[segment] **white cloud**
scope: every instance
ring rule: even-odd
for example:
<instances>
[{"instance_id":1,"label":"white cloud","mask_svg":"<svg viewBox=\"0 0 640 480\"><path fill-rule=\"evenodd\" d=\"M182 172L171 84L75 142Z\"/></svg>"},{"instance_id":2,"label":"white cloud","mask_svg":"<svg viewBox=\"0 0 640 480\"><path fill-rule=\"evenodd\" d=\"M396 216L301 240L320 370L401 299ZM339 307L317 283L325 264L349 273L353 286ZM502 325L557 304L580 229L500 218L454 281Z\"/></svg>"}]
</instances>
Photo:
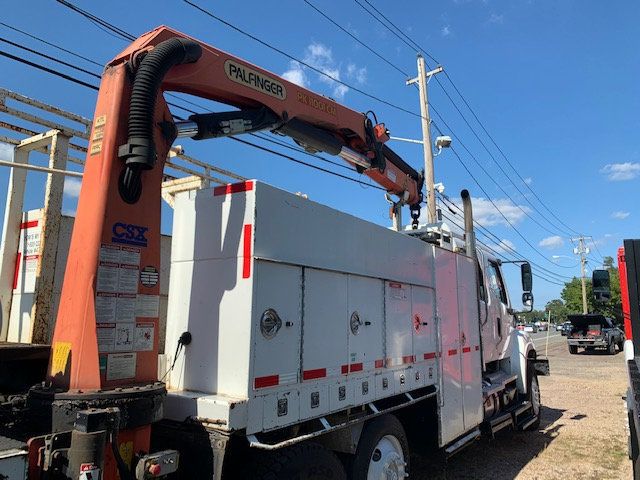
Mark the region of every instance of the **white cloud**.
<instances>
[{"instance_id":1,"label":"white cloud","mask_svg":"<svg viewBox=\"0 0 640 480\"><path fill-rule=\"evenodd\" d=\"M13 146L8 144L2 143L0 143L0 160L8 161L12 161L13 159Z\"/></svg>"},{"instance_id":2,"label":"white cloud","mask_svg":"<svg viewBox=\"0 0 640 480\"><path fill-rule=\"evenodd\" d=\"M497 24L503 24L504 20L504 14L500 14L492 13L488 19L488 23Z\"/></svg>"},{"instance_id":3,"label":"white cloud","mask_svg":"<svg viewBox=\"0 0 640 480\"><path fill-rule=\"evenodd\" d=\"M441 35L444 37L450 36L452 33L450 26L451 25L444 25L441 29Z\"/></svg>"},{"instance_id":4,"label":"white cloud","mask_svg":"<svg viewBox=\"0 0 640 480\"><path fill-rule=\"evenodd\" d=\"M616 212L612 212L611 217L614 219L619 220L623 220L630 216L630 212L620 211L614 211Z\"/></svg>"},{"instance_id":5,"label":"white cloud","mask_svg":"<svg viewBox=\"0 0 640 480\"><path fill-rule=\"evenodd\" d=\"M81 181L79 178L71 177L67 176L64 181L64 195L73 198L78 198L80 193L81 185Z\"/></svg>"},{"instance_id":6,"label":"white cloud","mask_svg":"<svg viewBox=\"0 0 640 480\"><path fill-rule=\"evenodd\" d=\"M366 67L362 67L358 68L355 64L351 63L347 65L347 78L350 79L355 80L358 84L362 84L366 83L367 77L367 71Z\"/></svg>"},{"instance_id":7,"label":"white cloud","mask_svg":"<svg viewBox=\"0 0 640 480\"><path fill-rule=\"evenodd\" d=\"M605 165L599 172L606 175L608 180L613 181L621 181L632 180L640 175L640 163L624 162L626 163L614 163Z\"/></svg>"},{"instance_id":8,"label":"white cloud","mask_svg":"<svg viewBox=\"0 0 640 480\"><path fill-rule=\"evenodd\" d=\"M295 84L305 88L308 87L308 81L306 77L305 72L301 64L295 61L291 61L289 70L285 71L281 76L285 79Z\"/></svg>"},{"instance_id":9,"label":"white cloud","mask_svg":"<svg viewBox=\"0 0 640 480\"><path fill-rule=\"evenodd\" d=\"M515 225L523 220L525 216L531 210L526 206L513 204L510 199L494 199L493 202L496 207L488 200L482 197L472 199L474 217L477 222L486 227L494 226L501 224L507 226L511 223ZM461 206L461 202L457 201L456 203ZM500 213L504 214L504 218Z\"/></svg>"},{"instance_id":10,"label":"white cloud","mask_svg":"<svg viewBox=\"0 0 640 480\"><path fill-rule=\"evenodd\" d=\"M341 83L344 77L360 85L366 83L367 77L367 71L366 67L359 67L353 63L349 63L345 69L342 69L341 65L335 61L331 48L321 43L315 42L307 46L303 59L305 63L324 73L324 75L317 73L317 79L331 88L331 96L337 100L342 100L350 88ZM286 80L306 88L310 88L310 69L297 62L292 61L289 66L289 70L285 71L282 75Z\"/></svg>"},{"instance_id":11,"label":"white cloud","mask_svg":"<svg viewBox=\"0 0 640 480\"><path fill-rule=\"evenodd\" d=\"M527 177L524 179L524 183L528 185L530 185L534 182L533 181L532 177Z\"/></svg>"},{"instance_id":12,"label":"white cloud","mask_svg":"<svg viewBox=\"0 0 640 480\"><path fill-rule=\"evenodd\" d=\"M541 247L552 249L558 248L564 245L564 241L562 237L555 235L557 236L553 236L547 237L541 240L538 244Z\"/></svg>"}]
</instances>

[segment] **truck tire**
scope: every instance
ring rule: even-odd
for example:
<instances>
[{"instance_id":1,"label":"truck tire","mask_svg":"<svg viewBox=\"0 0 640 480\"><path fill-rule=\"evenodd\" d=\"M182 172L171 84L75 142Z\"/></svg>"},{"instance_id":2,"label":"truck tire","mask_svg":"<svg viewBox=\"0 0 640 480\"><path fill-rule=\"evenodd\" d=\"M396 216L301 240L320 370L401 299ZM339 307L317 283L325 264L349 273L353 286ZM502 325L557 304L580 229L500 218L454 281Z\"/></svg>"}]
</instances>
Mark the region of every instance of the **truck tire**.
<instances>
[{"instance_id":1,"label":"truck tire","mask_svg":"<svg viewBox=\"0 0 640 480\"><path fill-rule=\"evenodd\" d=\"M537 430L540 424L541 412L542 407L541 402L540 390L537 375L532 365L529 365L527 373L528 374L527 383L528 386L527 391L527 399L532 406L532 414L536 417L536 421L529 425L526 430L529 431Z\"/></svg>"},{"instance_id":2,"label":"truck tire","mask_svg":"<svg viewBox=\"0 0 640 480\"><path fill-rule=\"evenodd\" d=\"M409 476L409 449L406 435L401 423L395 416L388 414L374 419L364 426L352 465L352 480L371 480L381 478L396 478L401 479Z\"/></svg>"},{"instance_id":3,"label":"truck tire","mask_svg":"<svg viewBox=\"0 0 640 480\"><path fill-rule=\"evenodd\" d=\"M607 350L608 354L613 355L617 354L616 353L616 346L612 339L608 345Z\"/></svg>"},{"instance_id":4,"label":"truck tire","mask_svg":"<svg viewBox=\"0 0 640 480\"><path fill-rule=\"evenodd\" d=\"M633 415L632 411L628 411L628 423L630 435L629 438L629 459L631 460L633 469L633 480L640 480L640 449L638 443Z\"/></svg>"},{"instance_id":5,"label":"truck tire","mask_svg":"<svg viewBox=\"0 0 640 480\"><path fill-rule=\"evenodd\" d=\"M263 452L258 461L254 473L249 477L259 480L346 480L346 474L341 462L333 452L318 444L312 443L303 443L272 452Z\"/></svg>"},{"instance_id":6,"label":"truck tire","mask_svg":"<svg viewBox=\"0 0 640 480\"><path fill-rule=\"evenodd\" d=\"M578 352L578 346L576 345L569 345L569 353L572 354L577 354Z\"/></svg>"}]
</instances>

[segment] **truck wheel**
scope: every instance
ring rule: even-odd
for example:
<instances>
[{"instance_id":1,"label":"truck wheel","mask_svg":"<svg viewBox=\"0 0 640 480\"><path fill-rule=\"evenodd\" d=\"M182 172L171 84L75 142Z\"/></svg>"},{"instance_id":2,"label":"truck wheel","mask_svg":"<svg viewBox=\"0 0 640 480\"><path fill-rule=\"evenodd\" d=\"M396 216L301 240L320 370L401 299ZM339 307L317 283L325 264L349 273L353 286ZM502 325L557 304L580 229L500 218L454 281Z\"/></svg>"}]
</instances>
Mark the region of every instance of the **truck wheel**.
<instances>
[{"instance_id":1,"label":"truck wheel","mask_svg":"<svg viewBox=\"0 0 640 480\"><path fill-rule=\"evenodd\" d=\"M346 480L346 474L341 462L333 452L318 444L312 443L305 443L296 445L273 452L264 452L260 459L251 478L263 480Z\"/></svg>"},{"instance_id":2,"label":"truck wheel","mask_svg":"<svg viewBox=\"0 0 640 480\"><path fill-rule=\"evenodd\" d=\"M528 382L527 399L530 403L532 407L532 414L536 417L536 421L526 429L530 431L538 429L540 424L541 410L541 401L540 390L537 375L533 367L529 365L528 372Z\"/></svg>"},{"instance_id":3,"label":"truck wheel","mask_svg":"<svg viewBox=\"0 0 640 480\"><path fill-rule=\"evenodd\" d=\"M616 351L616 347L614 342L612 341L611 340L607 348L607 350L608 354L613 355L615 355Z\"/></svg>"},{"instance_id":4,"label":"truck wheel","mask_svg":"<svg viewBox=\"0 0 640 480\"><path fill-rule=\"evenodd\" d=\"M387 414L377 418L365 425L358 445L352 467L352 480L371 480L385 478L403 479L409 475L409 451L407 437L399 420L395 416Z\"/></svg>"},{"instance_id":5,"label":"truck wheel","mask_svg":"<svg viewBox=\"0 0 640 480\"><path fill-rule=\"evenodd\" d=\"M572 354L577 354L578 352L578 346L576 345L569 345L569 353Z\"/></svg>"}]
</instances>

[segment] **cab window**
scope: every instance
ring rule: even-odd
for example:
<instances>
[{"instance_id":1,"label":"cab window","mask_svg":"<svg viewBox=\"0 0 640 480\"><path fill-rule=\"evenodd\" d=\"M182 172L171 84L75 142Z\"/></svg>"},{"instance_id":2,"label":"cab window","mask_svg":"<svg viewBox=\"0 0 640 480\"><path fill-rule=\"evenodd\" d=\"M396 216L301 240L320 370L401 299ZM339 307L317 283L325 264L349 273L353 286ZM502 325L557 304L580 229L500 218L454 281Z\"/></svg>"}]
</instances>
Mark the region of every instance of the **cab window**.
<instances>
[{"instance_id":1,"label":"cab window","mask_svg":"<svg viewBox=\"0 0 640 480\"><path fill-rule=\"evenodd\" d=\"M487 271L488 282L488 286L490 290L496 298L499 298L502 303L507 304L507 297L506 292L498 264L493 261L489 261Z\"/></svg>"}]
</instances>

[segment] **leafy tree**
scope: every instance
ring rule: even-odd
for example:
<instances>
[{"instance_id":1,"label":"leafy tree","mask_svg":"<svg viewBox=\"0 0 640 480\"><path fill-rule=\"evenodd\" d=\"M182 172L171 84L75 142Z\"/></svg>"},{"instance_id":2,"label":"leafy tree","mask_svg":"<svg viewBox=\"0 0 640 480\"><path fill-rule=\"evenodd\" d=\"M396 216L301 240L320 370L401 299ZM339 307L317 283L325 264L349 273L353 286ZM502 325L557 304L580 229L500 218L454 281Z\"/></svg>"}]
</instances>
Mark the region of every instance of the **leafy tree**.
<instances>
[{"instance_id":1,"label":"leafy tree","mask_svg":"<svg viewBox=\"0 0 640 480\"><path fill-rule=\"evenodd\" d=\"M613 266L613 257L604 257L603 262L605 268L609 271L610 281L611 300L607 303L596 302L593 295L591 279L586 279L586 290L588 310L589 313L600 313L618 320L622 321L621 297L620 292L619 273L617 268ZM581 280L574 277L571 281L566 283L561 293L561 297L564 302L567 309L567 313L582 313L582 299Z\"/></svg>"},{"instance_id":2,"label":"leafy tree","mask_svg":"<svg viewBox=\"0 0 640 480\"><path fill-rule=\"evenodd\" d=\"M569 311L567 307L564 302L560 299L553 299L546 304L545 309L551 312L551 322L559 324L565 322L567 318Z\"/></svg>"}]
</instances>

